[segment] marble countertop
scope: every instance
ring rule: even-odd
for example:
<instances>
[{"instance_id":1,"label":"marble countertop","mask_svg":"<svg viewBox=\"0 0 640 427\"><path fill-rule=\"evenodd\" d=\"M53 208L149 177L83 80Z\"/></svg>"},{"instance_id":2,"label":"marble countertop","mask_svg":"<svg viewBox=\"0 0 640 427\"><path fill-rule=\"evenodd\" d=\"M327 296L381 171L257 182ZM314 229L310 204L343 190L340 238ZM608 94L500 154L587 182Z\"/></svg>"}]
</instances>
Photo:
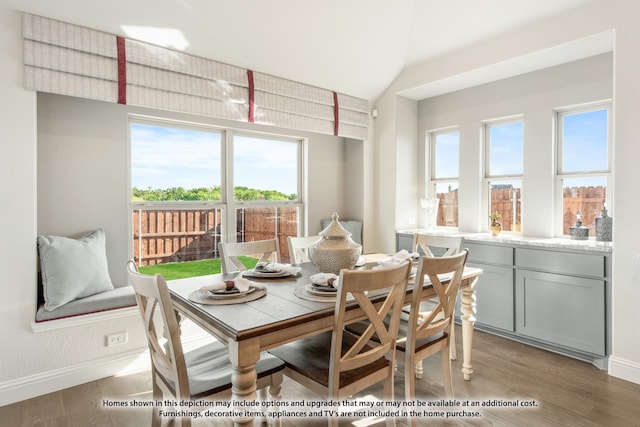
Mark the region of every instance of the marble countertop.
<instances>
[{"instance_id":1,"label":"marble countertop","mask_svg":"<svg viewBox=\"0 0 640 427\"><path fill-rule=\"evenodd\" d=\"M468 233L451 230L444 228L437 228L435 229L408 229L398 230L397 233L404 234L426 233L429 234L447 236L463 236L465 240L489 243L544 247L594 251L605 252L612 252L612 242L601 242L594 239L584 240L574 240L567 238L553 238L525 237L521 235L502 232L499 236L492 236L491 233Z\"/></svg>"}]
</instances>

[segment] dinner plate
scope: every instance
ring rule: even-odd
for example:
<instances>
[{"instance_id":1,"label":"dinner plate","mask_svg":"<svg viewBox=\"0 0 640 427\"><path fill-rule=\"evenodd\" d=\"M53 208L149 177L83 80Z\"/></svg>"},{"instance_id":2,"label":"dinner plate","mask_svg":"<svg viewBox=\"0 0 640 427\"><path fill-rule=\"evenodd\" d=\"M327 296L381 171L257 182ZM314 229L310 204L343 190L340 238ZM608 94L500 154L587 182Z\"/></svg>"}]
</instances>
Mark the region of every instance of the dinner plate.
<instances>
[{"instance_id":1,"label":"dinner plate","mask_svg":"<svg viewBox=\"0 0 640 427\"><path fill-rule=\"evenodd\" d=\"M205 296L215 299L224 299L239 298L244 296L254 291L255 287L251 285L247 291L241 291L235 288L230 290L211 290L204 292Z\"/></svg>"},{"instance_id":2,"label":"dinner plate","mask_svg":"<svg viewBox=\"0 0 640 427\"><path fill-rule=\"evenodd\" d=\"M307 292L313 295L325 297L335 297L337 294L337 288L335 291L327 290L321 290L316 287L310 283L309 283L305 285L305 288Z\"/></svg>"},{"instance_id":3,"label":"dinner plate","mask_svg":"<svg viewBox=\"0 0 640 427\"><path fill-rule=\"evenodd\" d=\"M290 276L290 272L286 271L265 271L247 270L242 273L242 275L248 277L271 278L278 278Z\"/></svg>"}]
</instances>

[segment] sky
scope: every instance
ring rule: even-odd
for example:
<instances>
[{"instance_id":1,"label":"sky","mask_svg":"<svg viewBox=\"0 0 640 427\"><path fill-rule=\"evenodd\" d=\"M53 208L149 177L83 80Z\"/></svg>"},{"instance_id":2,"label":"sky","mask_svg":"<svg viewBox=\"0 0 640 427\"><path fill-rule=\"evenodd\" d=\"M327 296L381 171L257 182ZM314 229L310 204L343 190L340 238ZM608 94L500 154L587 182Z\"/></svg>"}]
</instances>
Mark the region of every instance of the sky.
<instances>
[{"instance_id":1,"label":"sky","mask_svg":"<svg viewBox=\"0 0 640 427\"><path fill-rule=\"evenodd\" d=\"M222 160L223 134L213 130L162 126L145 123L131 123L131 185L140 189L152 188L161 189L176 187L191 188L220 186L223 178ZM283 140L269 139L237 134L234 138L234 182L236 186L243 186L260 190L276 190L286 194L297 193L298 144ZM561 115L562 135L562 168L564 172L578 172L608 169L607 146L608 128L607 109ZM523 121L490 126L490 169L493 176L523 174ZM459 132L450 132L436 135L436 173L438 178L458 177ZM573 180L574 185L589 185L589 181Z\"/></svg>"},{"instance_id":2,"label":"sky","mask_svg":"<svg viewBox=\"0 0 640 427\"><path fill-rule=\"evenodd\" d=\"M607 109L591 111L565 114L561 116L562 171L566 173L578 173L588 171L608 171L608 154L607 150L608 128ZM492 125L489 132L490 150L490 172L492 176L509 175L519 175L523 173L523 152L524 126L522 121L503 124ZM458 177L459 132L449 132L436 135L436 178Z\"/></svg>"},{"instance_id":3,"label":"sky","mask_svg":"<svg viewBox=\"0 0 640 427\"><path fill-rule=\"evenodd\" d=\"M169 127L143 123L131 123L131 185L140 189L152 188L163 189L174 187L192 188L221 186L222 181L222 133L203 129L197 130L180 127ZM291 142L240 135L236 135L234 141L234 175L235 185L262 190L276 190L288 194L297 193L297 165L299 145Z\"/></svg>"}]
</instances>

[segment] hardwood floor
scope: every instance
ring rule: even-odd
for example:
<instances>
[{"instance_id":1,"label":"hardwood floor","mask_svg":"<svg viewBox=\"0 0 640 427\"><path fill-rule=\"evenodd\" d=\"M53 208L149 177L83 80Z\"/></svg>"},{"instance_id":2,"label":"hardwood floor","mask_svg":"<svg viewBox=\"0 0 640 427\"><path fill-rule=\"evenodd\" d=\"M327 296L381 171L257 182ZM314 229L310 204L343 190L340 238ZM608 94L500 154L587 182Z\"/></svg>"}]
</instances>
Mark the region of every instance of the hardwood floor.
<instances>
[{"instance_id":1,"label":"hardwood floor","mask_svg":"<svg viewBox=\"0 0 640 427\"><path fill-rule=\"evenodd\" d=\"M464 381L460 372L461 360L453 361L455 400L475 402L534 401L538 407L459 407L455 410L479 411L481 417L423 418L417 421L420 426L604 426L608 427L629 426L640 427L640 385L613 378L589 364L481 332L475 331L473 356L474 372L472 381ZM0 408L0 426L50 426L62 427L83 426L125 427L150 425L150 408L120 408L104 406L103 401L147 401L151 399L151 380L148 372L124 376L112 377L81 385ZM444 398L439 355L424 362L425 378L416 382L417 396L423 401L439 401ZM283 399L295 401L320 399L286 378L282 392ZM327 426L324 418L310 419L283 419L283 426ZM380 419L343 419L339 425L359 427L385 424ZM193 426L232 426L231 420L208 417L194 420ZM403 376L400 368L396 380L396 395L400 401L403 395ZM366 395L382 396L382 387L370 390ZM404 427L407 423L405 418L398 418L397 424ZM450 408L429 408L433 410L452 411ZM364 395L354 397L366 400L373 399ZM459 340L462 334L458 329L456 336ZM168 420L164 425L176 425Z\"/></svg>"}]
</instances>

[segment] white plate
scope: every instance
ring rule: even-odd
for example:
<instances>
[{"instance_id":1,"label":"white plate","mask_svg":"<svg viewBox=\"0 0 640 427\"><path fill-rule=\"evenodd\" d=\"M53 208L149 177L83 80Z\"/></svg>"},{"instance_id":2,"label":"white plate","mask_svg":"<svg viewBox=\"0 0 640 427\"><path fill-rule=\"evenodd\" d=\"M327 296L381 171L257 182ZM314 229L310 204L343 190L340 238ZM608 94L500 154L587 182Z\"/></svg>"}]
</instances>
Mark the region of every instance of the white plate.
<instances>
[{"instance_id":1,"label":"white plate","mask_svg":"<svg viewBox=\"0 0 640 427\"><path fill-rule=\"evenodd\" d=\"M213 291L211 290L203 292L208 297L214 299L228 299L239 298L244 296L254 291L256 287L250 286L248 290L244 291L233 292L225 291Z\"/></svg>"},{"instance_id":2,"label":"white plate","mask_svg":"<svg viewBox=\"0 0 640 427\"><path fill-rule=\"evenodd\" d=\"M313 284L309 283L305 285L305 288L307 292L313 295L325 297L336 297L337 293L337 289L335 292L331 291L322 291L314 289Z\"/></svg>"},{"instance_id":3,"label":"white plate","mask_svg":"<svg viewBox=\"0 0 640 427\"><path fill-rule=\"evenodd\" d=\"M247 277L270 278L277 278L286 277L292 275L287 271L272 271L274 272L265 271L247 270L242 273L243 276Z\"/></svg>"}]
</instances>

